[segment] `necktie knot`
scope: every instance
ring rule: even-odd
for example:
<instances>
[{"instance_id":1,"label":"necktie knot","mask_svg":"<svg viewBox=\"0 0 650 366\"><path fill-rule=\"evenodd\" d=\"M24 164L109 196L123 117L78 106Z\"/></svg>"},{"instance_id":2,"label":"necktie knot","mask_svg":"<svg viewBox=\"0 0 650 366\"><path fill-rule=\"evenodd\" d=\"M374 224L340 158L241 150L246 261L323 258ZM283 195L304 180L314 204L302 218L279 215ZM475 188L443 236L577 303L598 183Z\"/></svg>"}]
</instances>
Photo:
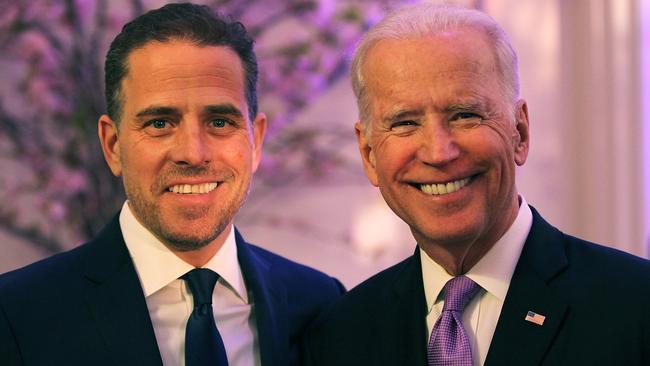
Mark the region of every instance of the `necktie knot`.
<instances>
[{"instance_id":1,"label":"necktie knot","mask_svg":"<svg viewBox=\"0 0 650 366\"><path fill-rule=\"evenodd\" d=\"M219 277L218 274L211 270L202 268L195 268L181 277L183 279L187 282L189 288L192 293L194 301L194 308L205 308L207 304L212 304L212 294L216 283Z\"/></svg>"},{"instance_id":2,"label":"necktie knot","mask_svg":"<svg viewBox=\"0 0 650 366\"><path fill-rule=\"evenodd\" d=\"M462 312L465 307L480 289L479 285L469 278L465 276L458 276L448 281L444 287L444 301L443 312L445 311Z\"/></svg>"}]
</instances>

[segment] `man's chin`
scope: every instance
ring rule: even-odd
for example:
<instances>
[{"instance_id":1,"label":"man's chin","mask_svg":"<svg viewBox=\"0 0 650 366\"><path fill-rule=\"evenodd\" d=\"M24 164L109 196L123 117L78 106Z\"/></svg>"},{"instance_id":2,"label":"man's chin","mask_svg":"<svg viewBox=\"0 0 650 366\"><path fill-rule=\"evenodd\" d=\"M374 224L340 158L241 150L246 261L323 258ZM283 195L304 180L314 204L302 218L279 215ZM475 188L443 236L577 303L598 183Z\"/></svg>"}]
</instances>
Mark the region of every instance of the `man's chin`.
<instances>
[{"instance_id":1,"label":"man's chin","mask_svg":"<svg viewBox=\"0 0 650 366\"><path fill-rule=\"evenodd\" d=\"M475 240L478 235L479 228L474 227L478 225L458 225L456 228L452 223L448 225L438 225L441 230L436 230L429 227L423 228L423 230L413 229L411 230L416 240L435 245L445 247L464 245Z\"/></svg>"},{"instance_id":2,"label":"man's chin","mask_svg":"<svg viewBox=\"0 0 650 366\"><path fill-rule=\"evenodd\" d=\"M188 252L201 249L214 241L218 236L221 231L216 231L207 235L194 235L180 234L166 233L161 235L161 241L173 251L184 252Z\"/></svg>"},{"instance_id":3,"label":"man's chin","mask_svg":"<svg viewBox=\"0 0 650 366\"><path fill-rule=\"evenodd\" d=\"M188 252L201 249L215 241L227 227L227 223L209 223L198 221L200 222L188 222L184 224L171 225L167 226L160 225L154 233L169 249L179 252Z\"/></svg>"}]
</instances>

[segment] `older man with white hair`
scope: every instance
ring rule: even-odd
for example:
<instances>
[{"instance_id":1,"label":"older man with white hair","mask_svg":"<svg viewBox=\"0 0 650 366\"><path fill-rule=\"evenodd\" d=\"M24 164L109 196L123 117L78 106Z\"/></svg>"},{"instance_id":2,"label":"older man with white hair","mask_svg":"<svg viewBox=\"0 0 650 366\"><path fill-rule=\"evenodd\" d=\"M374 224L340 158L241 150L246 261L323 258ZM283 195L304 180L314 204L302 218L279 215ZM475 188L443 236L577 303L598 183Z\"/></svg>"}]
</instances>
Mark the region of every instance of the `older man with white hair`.
<instances>
[{"instance_id":1,"label":"older man with white hair","mask_svg":"<svg viewBox=\"0 0 650 366\"><path fill-rule=\"evenodd\" d=\"M356 51L352 70L353 86L358 101L360 120L355 126L364 169L371 183L378 187L389 206L409 226L418 245L413 256L360 284L320 318L305 344L308 365L650 365L650 263L646 260L564 234L546 222L515 188L515 169L526 162L531 137L527 104L520 97L516 55L504 30L490 17L476 10L423 4L398 9L366 33Z\"/></svg>"}]
</instances>

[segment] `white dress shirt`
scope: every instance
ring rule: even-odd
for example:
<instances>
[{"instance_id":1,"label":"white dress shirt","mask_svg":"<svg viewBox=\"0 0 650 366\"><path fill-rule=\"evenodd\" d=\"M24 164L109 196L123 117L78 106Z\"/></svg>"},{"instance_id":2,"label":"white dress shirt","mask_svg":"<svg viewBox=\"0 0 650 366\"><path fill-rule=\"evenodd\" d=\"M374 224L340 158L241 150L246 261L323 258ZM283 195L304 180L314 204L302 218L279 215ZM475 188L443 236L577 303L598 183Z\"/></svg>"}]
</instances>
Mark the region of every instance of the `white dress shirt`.
<instances>
[{"instance_id":1,"label":"white dress shirt","mask_svg":"<svg viewBox=\"0 0 650 366\"><path fill-rule=\"evenodd\" d=\"M532 213L524 198L520 195L520 205L517 217L509 229L485 255L465 275L481 286L481 290L468 304L462 314L462 324L467 333L471 345L474 365L479 366L484 364L487 354L509 286L514 270L529 232L532 225ZM424 288L428 312L426 318L429 338L437 319L441 316L444 303L444 294L441 293L444 286L452 277L420 248Z\"/></svg>"},{"instance_id":2,"label":"white dress shirt","mask_svg":"<svg viewBox=\"0 0 650 366\"><path fill-rule=\"evenodd\" d=\"M184 281L178 278L195 268L175 255L141 224L134 216L127 203L124 203L119 219L121 230L141 283L161 356L165 366L184 366L185 333L187 321L193 309L193 301L191 292ZM252 294L248 294L237 257L237 249L232 226L231 225L226 241L217 253L202 267L215 271L220 276L213 292L213 307L214 317L225 346L229 365L234 366L260 365L259 345L253 307Z\"/></svg>"}]
</instances>

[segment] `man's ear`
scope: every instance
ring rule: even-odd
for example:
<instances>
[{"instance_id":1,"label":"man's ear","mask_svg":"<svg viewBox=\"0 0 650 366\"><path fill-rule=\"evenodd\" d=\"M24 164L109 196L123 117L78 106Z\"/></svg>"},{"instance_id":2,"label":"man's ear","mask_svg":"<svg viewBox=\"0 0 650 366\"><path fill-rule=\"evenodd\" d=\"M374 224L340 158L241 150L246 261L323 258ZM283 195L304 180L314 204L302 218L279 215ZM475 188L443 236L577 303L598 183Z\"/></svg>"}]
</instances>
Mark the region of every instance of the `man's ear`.
<instances>
[{"instance_id":1,"label":"man's ear","mask_svg":"<svg viewBox=\"0 0 650 366\"><path fill-rule=\"evenodd\" d=\"M263 143L267 127L267 119L265 113L258 113L255 119L252 123L253 145L253 162L252 171L255 172L258 168L261 161Z\"/></svg>"},{"instance_id":2,"label":"man's ear","mask_svg":"<svg viewBox=\"0 0 650 366\"><path fill-rule=\"evenodd\" d=\"M108 115L101 115L98 121L98 134L104 157L110 169L115 176L121 176L122 172L120 157L119 141L118 137L119 133L117 123L111 119Z\"/></svg>"},{"instance_id":3,"label":"man's ear","mask_svg":"<svg viewBox=\"0 0 650 366\"><path fill-rule=\"evenodd\" d=\"M357 138L358 142L358 146L362 161L365 173L372 185L378 186L378 180L376 172L376 162L375 153L368 140L367 142L366 132L361 122L357 122L355 125L355 131ZM370 128L367 125L366 128Z\"/></svg>"},{"instance_id":4,"label":"man's ear","mask_svg":"<svg viewBox=\"0 0 650 366\"><path fill-rule=\"evenodd\" d=\"M513 131L514 157L515 163L521 167L526 161L529 150L530 140L529 118L527 104L523 99L517 102L515 114L515 130Z\"/></svg>"}]
</instances>

